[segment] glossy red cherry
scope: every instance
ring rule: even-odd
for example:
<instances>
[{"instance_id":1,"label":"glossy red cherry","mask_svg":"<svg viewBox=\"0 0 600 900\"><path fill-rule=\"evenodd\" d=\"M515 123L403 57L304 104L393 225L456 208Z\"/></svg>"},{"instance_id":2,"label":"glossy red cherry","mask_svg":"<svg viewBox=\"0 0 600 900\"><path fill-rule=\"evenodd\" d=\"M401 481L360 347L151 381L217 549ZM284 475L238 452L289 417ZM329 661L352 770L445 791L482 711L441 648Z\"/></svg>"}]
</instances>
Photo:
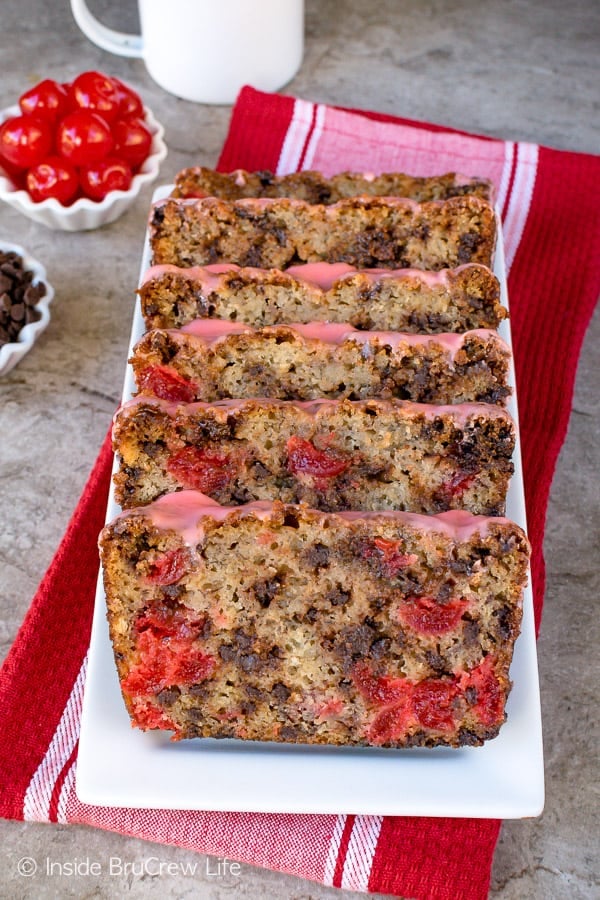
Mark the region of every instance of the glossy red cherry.
<instances>
[{"instance_id":1,"label":"glossy red cherry","mask_svg":"<svg viewBox=\"0 0 600 900\"><path fill-rule=\"evenodd\" d=\"M337 453L327 450L319 450L308 440L293 435L286 443L287 455L287 467L294 475L303 474L313 476L320 479L327 479L343 473L350 465L350 459Z\"/></svg>"},{"instance_id":2,"label":"glossy red cherry","mask_svg":"<svg viewBox=\"0 0 600 900\"><path fill-rule=\"evenodd\" d=\"M86 196L94 200L102 200L109 193L114 190L127 191L131 185L132 175L131 169L127 163L114 157L108 157L90 165L84 166L80 169L80 181L82 189Z\"/></svg>"},{"instance_id":3,"label":"glossy red cherry","mask_svg":"<svg viewBox=\"0 0 600 900\"><path fill-rule=\"evenodd\" d=\"M140 166L150 153L152 142L152 134L143 122L137 118L118 119L112 126L112 130L115 141L115 154L128 163L134 169Z\"/></svg>"},{"instance_id":4,"label":"glossy red cherry","mask_svg":"<svg viewBox=\"0 0 600 900\"><path fill-rule=\"evenodd\" d=\"M210 495L224 488L231 480L235 473L229 455L213 453L197 447L190 446L181 449L170 456L167 462L167 469L184 487L198 490Z\"/></svg>"},{"instance_id":5,"label":"glossy red cherry","mask_svg":"<svg viewBox=\"0 0 600 900\"><path fill-rule=\"evenodd\" d=\"M43 159L50 154L53 141L51 128L48 122L35 116L21 115L6 120L0 127L0 155L16 168L27 169L38 164Z\"/></svg>"},{"instance_id":6,"label":"glossy red cherry","mask_svg":"<svg viewBox=\"0 0 600 900\"><path fill-rule=\"evenodd\" d=\"M111 77L119 96L119 117L125 118L128 117L143 118L144 114L144 109L142 100L136 92L117 78Z\"/></svg>"},{"instance_id":7,"label":"glossy red cherry","mask_svg":"<svg viewBox=\"0 0 600 900\"><path fill-rule=\"evenodd\" d=\"M26 177L26 188L34 202L40 202L50 198L54 198L64 205L68 205L76 196L79 190L79 179L76 169L67 161L57 156L47 158L28 170Z\"/></svg>"},{"instance_id":8,"label":"glossy red cherry","mask_svg":"<svg viewBox=\"0 0 600 900\"><path fill-rule=\"evenodd\" d=\"M23 115L35 115L52 123L63 117L68 112L68 93L63 85L51 79L45 79L21 95L18 102Z\"/></svg>"},{"instance_id":9,"label":"glossy red cherry","mask_svg":"<svg viewBox=\"0 0 600 900\"><path fill-rule=\"evenodd\" d=\"M70 86L69 97L72 108L88 109L99 114L106 122L110 123L116 119L120 112L120 106L121 100L119 91L113 79L101 72L95 71L86 71L77 76Z\"/></svg>"},{"instance_id":10,"label":"glossy red cherry","mask_svg":"<svg viewBox=\"0 0 600 900\"><path fill-rule=\"evenodd\" d=\"M166 552L153 561L149 571L145 578L146 582L154 584L165 585L170 585L175 583L180 580L187 571L189 567L189 556L187 552L180 548L166 551Z\"/></svg>"},{"instance_id":11,"label":"glossy red cherry","mask_svg":"<svg viewBox=\"0 0 600 900\"><path fill-rule=\"evenodd\" d=\"M196 396L196 386L173 369L163 365L152 365L143 370L138 377L139 390L145 393L166 400L177 402L192 402Z\"/></svg>"},{"instance_id":12,"label":"glossy red cherry","mask_svg":"<svg viewBox=\"0 0 600 900\"><path fill-rule=\"evenodd\" d=\"M76 166L90 165L107 157L112 149L114 142L110 129L104 119L92 111L82 109L69 114L59 122L57 134L57 149L60 155Z\"/></svg>"},{"instance_id":13,"label":"glossy red cherry","mask_svg":"<svg viewBox=\"0 0 600 900\"><path fill-rule=\"evenodd\" d=\"M468 600L455 598L445 603L438 603L433 597L414 597L408 596L400 604L398 611L398 616L401 623L419 633L425 635L441 635L457 627L468 605Z\"/></svg>"}]
</instances>

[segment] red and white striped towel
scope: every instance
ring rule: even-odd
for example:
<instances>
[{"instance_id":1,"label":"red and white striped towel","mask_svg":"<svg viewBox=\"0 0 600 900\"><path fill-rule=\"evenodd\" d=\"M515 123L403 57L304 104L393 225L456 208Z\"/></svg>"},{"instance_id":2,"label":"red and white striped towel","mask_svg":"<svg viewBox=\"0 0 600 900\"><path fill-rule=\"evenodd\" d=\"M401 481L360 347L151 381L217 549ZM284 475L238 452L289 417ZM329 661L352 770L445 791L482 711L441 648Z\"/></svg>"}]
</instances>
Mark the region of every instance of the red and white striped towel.
<instances>
[{"instance_id":1,"label":"red and white striped towel","mask_svg":"<svg viewBox=\"0 0 600 900\"><path fill-rule=\"evenodd\" d=\"M91 825L134 836L272 868L331 885L363 891L386 892L427 900L481 900L487 896L492 858L500 823L492 820L334 815L289 815L146 810L86 806L78 801L74 786L81 705L98 561L95 541L104 519L111 464L110 444L107 437L62 543L34 599L1 673L0 704L3 726L0 738L0 813L6 818ZM467 175L488 176L494 181L504 225L515 360L519 393L523 462L529 526L533 549L532 571L536 616L539 628L544 590L542 543L547 500L556 458L566 434L579 349L600 289L600 157L561 152L531 144L491 140L375 113L345 110L246 88L239 94L219 168L273 169L279 173L311 167L332 175L335 171L402 171L420 175L455 170Z\"/></svg>"}]
</instances>

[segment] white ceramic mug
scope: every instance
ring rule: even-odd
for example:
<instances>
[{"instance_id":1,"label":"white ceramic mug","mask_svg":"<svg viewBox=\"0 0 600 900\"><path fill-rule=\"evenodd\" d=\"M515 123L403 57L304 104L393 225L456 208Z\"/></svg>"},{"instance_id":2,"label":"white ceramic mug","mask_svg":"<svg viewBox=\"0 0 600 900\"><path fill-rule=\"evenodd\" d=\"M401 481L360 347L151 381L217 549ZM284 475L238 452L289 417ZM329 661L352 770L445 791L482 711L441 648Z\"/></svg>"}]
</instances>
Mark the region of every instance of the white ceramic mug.
<instances>
[{"instance_id":1,"label":"white ceramic mug","mask_svg":"<svg viewBox=\"0 0 600 900\"><path fill-rule=\"evenodd\" d=\"M304 0L138 0L142 35L124 34L105 27L90 12L84 0L71 0L72 12L79 27L91 41L107 51L124 56L143 58L150 75L163 89L183 99L210 104L231 104L245 83L266 91L277 91L295 75L302 61L304 37Z\"/></svg>"}]
</instances>

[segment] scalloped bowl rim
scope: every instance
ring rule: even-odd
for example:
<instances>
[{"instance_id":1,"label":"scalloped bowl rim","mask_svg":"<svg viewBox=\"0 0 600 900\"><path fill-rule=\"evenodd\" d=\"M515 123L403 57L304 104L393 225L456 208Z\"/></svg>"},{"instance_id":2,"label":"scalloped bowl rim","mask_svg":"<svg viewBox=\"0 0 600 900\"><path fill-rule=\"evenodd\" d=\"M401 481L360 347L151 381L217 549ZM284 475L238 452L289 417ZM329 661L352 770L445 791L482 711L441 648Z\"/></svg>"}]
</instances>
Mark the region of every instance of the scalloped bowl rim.
<instances>
[{"instance_id":1,"label":"scalloped bowl rim","mask_svg":"<svg viewBox=\"0 0 600 900\"><path fill-rule=\"evenodd\" d=\"M144 106L145 121L152 135L151 152L144 162L140 171L133 177L130 188L126 191L118 190L111 191L100 201L94 201L88 198L80 198L69 206L64 206L54 197L35 203L25 189L16 189L9 178L0 172L0 198L26 214L30 212L37 215L41 212L48 211L67 220L82 211L99 212L110 209L116 201L124 197L133 199L137 196L143 185L155 179L158 175L160 164L167 156L167 147L163 139L164 129L149 108ZM19 106L14 105L0 110L0 124L12 116L21 114Z\"/></svg>"},{"instance_id":2,"label":"scalloped bowl rim","mask_svg":"<svg viewBox=\"0 0 600 900\"><path fill-rule=\"evenodd\" d=\"M11 242L0 239L0 252L14 252L22 256L24 268L34 273L33 284L43 281L46 286L46 293L33 308L41 314L39 319L24 326L21 330L16 341L4 344L0 349L0 376L8 373L20 359L24 357L47 326L50 320L50 313L49 306L54 297L54 289L47 279L46 268L22 246Z\"/></svg>"}]
</instances>

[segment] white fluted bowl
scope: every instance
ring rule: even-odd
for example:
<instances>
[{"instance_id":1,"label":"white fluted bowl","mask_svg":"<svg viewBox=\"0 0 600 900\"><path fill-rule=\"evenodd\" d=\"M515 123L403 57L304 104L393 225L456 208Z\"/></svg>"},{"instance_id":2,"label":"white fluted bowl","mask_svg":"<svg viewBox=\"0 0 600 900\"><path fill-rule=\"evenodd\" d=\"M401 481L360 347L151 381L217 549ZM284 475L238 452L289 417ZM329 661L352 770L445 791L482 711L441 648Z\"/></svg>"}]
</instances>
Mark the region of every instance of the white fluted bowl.
<instances>
[{"instance_id":1,"label":"white fluted bowl","mask_svg":"<svg viewBox=\"0 0 600 900\"><path fill-rule=\"evenodd\" d=\"M18 245L0 240L0 252L14 252L22 257L24 268L33 272L33 285L43 281L46 287L46 293L34 307L39 316L37 320L25 325L19 333L16 341L4 344L0 349L0 376L7 374L30 350L38 337L47 326L50 320L49 306L54 296L54 290L47 279L45 268L22 247Z\"/></svg>"},{"instance_id":2,"label":"white fluted bowl","mask_svg":"<svg viewBox=\"0 0 600 900\"><path fill-rule=\"evenodd\" d=\"M144 162L140 170L133 178L130 188L126 191L117 190L109 192L102 201L96 201L86 198L80 198L69 206L62 205L54 197L40 202L34 202L26 190L18 188L0 171L0 199L4 201L29 218L52 229L70 231L91 230L113 222L123 214L133 203L143 186L155 180L159 172L160 164L167 155L167 147L163 140L164 129L148 108L144 106L145 122L153 137L150 154ZM21 114L18 105L0 110L0 124L8 118Z\"/></svg>"}]
</instances>

